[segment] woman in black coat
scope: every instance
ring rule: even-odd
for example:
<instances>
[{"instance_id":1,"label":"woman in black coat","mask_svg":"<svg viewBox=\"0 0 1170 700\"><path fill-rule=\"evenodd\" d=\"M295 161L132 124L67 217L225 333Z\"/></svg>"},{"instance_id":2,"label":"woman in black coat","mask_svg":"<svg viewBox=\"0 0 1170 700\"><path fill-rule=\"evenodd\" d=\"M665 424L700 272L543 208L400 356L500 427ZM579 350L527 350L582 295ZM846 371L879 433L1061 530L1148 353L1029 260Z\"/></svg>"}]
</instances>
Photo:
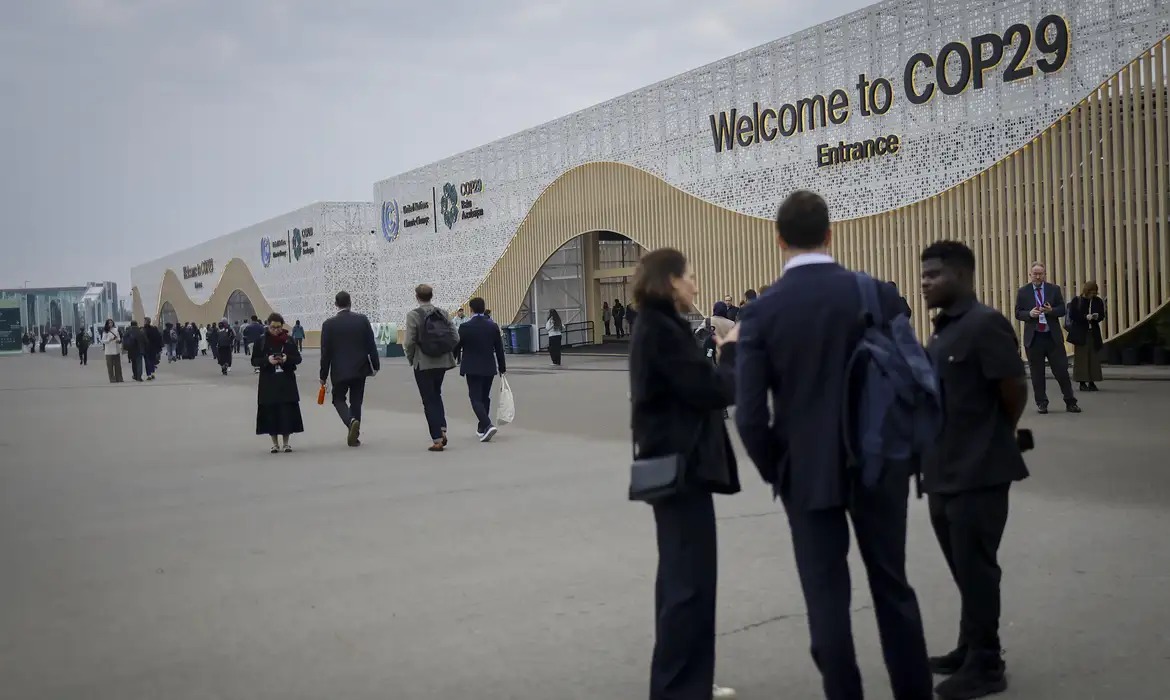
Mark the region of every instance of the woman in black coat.
<instances>
[{"instance_id":1,"label":"woman in black coat","mask_svg":"<svg viewBox=\"0 0 1170 700\"><path fill-rule=\"evenodd\" d=\"M682 456L686 471L681 492L653 502L659 558L655 593L656 639L651 668L650 700L732 698L735 692L714 685L717 563L716 526L712 493L734 494L740 490L736 461L723 421L723 410L733 402L733 383L719 373L694 340L688 320L682 314L692 308L697 289L685 257L674 249L660 249L645 255L639 263L634 285L634 300L641 312L630 341L630 374L634 452L637 459L674 455ZM734 358L724 355L723 365L734 367ZM734 353L734 345L725 345L724 349Z\"/></svg>"},{"instance_id":2,"label":"woman in black coat","mask_svg":"<svg viewBox=\"0 0 1170 700\"><path fill-rule=\"evenodd\" d=\"M1073 380L1079 382L1081 391L1099 391L1096 382L1102 381L1101 350L1103 346L1103 339L1100 325L1106 317L1106 307L1104 300L1100 298L1098 285L1092 281L1084 283L1081 294L1068 303L1067 311L1069 322L1067 338L1074 348Z\"/></svg>"},{"instance_id":3,"label":"woman in black coat","mask_svg":"<svg viewBox=\"0 0 1170 700\"><path fill-rule=\"evenodd\" d=\"M273 313L268 317L266 334L253 346L252 363L259 371L256 435L269 435L272 442L271 452L276 453L282 449L277 436L283 438L283 452L292 452L289 442L290 434L304 432L299 405L299 395L295 371L302 358L284 325L284 320L280 314Z\"/></svg>"}]
</instances>

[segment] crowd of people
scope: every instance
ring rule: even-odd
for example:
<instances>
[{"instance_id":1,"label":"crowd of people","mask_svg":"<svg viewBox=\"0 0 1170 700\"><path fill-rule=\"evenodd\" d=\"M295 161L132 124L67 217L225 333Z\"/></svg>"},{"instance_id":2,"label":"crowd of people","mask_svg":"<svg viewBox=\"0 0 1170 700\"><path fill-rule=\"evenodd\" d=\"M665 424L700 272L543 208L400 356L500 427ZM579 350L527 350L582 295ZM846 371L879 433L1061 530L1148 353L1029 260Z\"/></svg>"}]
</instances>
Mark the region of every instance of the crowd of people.
<instances>
[{"instance_id":1,"label":"crowd of people","mask_svg":"<svg viewBox=\"0 0 1170 700\"><path fill-rule=\"evenodd\" d=\"M785 258L784 274L769 288L717 302L697 344L686 316L693 307L698 285L683 253L669 249L651 251L638 264L633 293L642 317L633 333L629 357L634 455L629 498L652 505L657 533L656 630L650 677L650 700L734 698L735 691L715 684L716 523L712 495L740 492L738 468L724 419L734 405L736 428L758 472L784 506L808 616L812 655L830 700L860 700L863 691L851 633L850 523L866 570L893 696L900 700L967 700L1000 692L1008 687L1000 633L1001 569L997 554L1008 517L1010 485L1029 476L1022 453L1034 447L1031 432L1018 427L1028 400L1028 376L1013 321L978 300L975 289L975 253L963 243L939 240L921 252L921 292L929 308L938 312L925 348L910 328L910 308L895 286L846 269L831 258L829 207L817 194L801 190L790 195L777 210L777 241ZM1083 391L1096 391L1100 376L1101 325L1107 311L1092 281L1066 306L1060 287L1047 281L1043 263L1035 262L1017 296L1014 317L1024 323L1023 348L1031 370L1032 397L1040 415L1048 412L1044 365L1051 367L1070 413L1081 413L1069 377L1063 328L1076 349L1074 376ZM961 597L956 647L929 656L916 595L906 576L907 516L911 482L926 496L938 546Z\"/></svg>"}]
</instances>

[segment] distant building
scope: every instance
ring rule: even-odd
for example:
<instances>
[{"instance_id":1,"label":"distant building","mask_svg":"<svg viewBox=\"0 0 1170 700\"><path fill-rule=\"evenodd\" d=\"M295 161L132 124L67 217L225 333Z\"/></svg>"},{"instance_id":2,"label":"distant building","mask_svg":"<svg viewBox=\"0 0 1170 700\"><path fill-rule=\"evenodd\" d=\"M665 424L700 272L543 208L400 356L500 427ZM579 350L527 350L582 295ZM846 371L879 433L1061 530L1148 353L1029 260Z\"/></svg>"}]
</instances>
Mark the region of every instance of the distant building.
<instances>
[{"instance_id":1,"label":"distant building","mask_svg":"<svg viewBox=\"0 0 1170 700\"><path fill-rule=\"evenodd\" d=\"M117 297L117 285L112 282L96 282L82 286L0 289L0 298L20 301L22 328L39 332L64 328L75 334L82 327L87 328L104 323L107 317L119 322L126 316Z\"/></svg>"}]
</instances>

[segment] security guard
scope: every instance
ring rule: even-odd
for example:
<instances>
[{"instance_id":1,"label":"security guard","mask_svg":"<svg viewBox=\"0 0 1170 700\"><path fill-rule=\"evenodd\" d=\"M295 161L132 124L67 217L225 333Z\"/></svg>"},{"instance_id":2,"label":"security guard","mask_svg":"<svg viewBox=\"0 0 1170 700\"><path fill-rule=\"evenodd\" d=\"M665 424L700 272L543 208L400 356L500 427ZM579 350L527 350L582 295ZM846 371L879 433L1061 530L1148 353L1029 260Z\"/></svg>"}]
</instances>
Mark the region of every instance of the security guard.
<instances>
[{"instance_id":1,"label":"security guard","mask_svg":"<svg viewBox=\"0 0 1170 700\"><path fill-rule=\"evenodd\" d=\"M1029 476L1016 438L1016 427L1028 400L1024 366L1019 354L1017 337L1011 322L998 311L977 301L974 288L975 255L962 243L946 241L931 244L921 255L923 296L931 309L940 309L928 349L939 377L943 398L944 428L935 450L923 463L924 487L928 494L931 522L961 596L962 605L958 647L944 656L929 659L934 674L951 676L938 685L935 691L943 700L973 699L1007 689L999 635L1001 569L996 557L1008 515L1009 484Z\"/></svg>"}]
</instances>

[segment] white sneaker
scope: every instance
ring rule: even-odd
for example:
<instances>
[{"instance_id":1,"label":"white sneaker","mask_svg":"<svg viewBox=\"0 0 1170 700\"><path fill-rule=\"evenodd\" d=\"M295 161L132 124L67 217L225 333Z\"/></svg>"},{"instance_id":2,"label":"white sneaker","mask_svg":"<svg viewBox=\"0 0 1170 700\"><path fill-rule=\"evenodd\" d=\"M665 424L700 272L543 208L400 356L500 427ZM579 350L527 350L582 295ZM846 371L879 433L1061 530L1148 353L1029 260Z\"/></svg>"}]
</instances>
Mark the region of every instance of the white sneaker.
<instances>
[{"instance_id":1,"label":"white sneaker","mask_svg":"<svg viewBox=\"0 0 1170 700\"><path fill-rule=\"evenodd\" d=\"M480 435L480 441L484 443L489 442L495 436L498 431L497 427L492 426L487 429L487 431Z\"/></svg>"},{"instance_id":2,"label":"white sneaker","mask_svg":"<svg viewBox=\"0 0 1170 700\"><path fill-rule=\"evenodd\" d=\"M717 685L713 685L712 696L712 700L734 700L737 698L737 694L735 690L731 688L723 687Z\"/></svg>"}]
</instances>

